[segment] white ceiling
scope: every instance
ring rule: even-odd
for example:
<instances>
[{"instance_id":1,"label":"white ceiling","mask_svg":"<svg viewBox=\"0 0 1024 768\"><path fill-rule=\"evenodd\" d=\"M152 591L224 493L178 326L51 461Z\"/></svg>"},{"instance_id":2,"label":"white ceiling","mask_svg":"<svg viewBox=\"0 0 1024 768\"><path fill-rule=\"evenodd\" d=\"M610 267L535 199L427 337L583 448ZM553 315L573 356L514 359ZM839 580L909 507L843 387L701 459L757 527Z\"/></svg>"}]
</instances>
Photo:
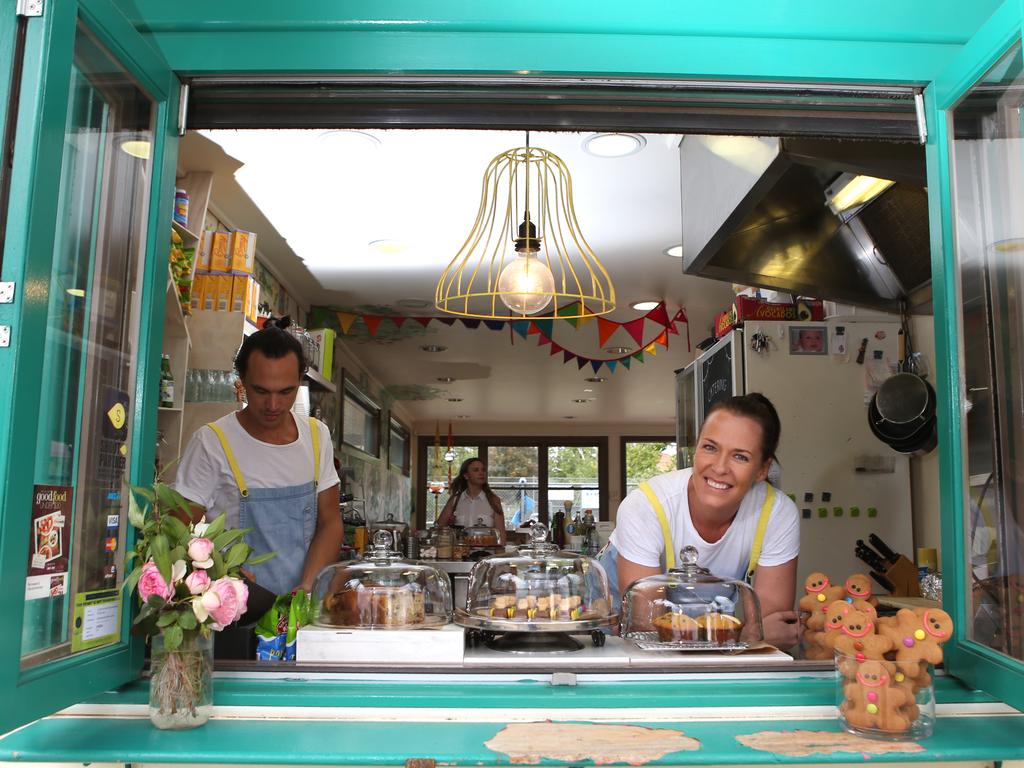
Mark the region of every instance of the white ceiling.
<instances>
[{"instance_id":1,"label":"white ceiling","mask_svg":"<svg viewBox=\"0 0 1024 768\"><path fill-rule=\"evenodd\" d=\"M214 170L214 204L235 227L256 230L260 255L294 290L302 303L386 314L440 315L431 305L437 278L465 240L478 208L483 170L497 153L524 144L524 133L503 131L374 130L372 142L344 132L302 131L220 131L186 135L179 150L181 170ZM429 388L432 399L402 401L403 410L416 422L462 418L492 422L541 422L574 417L574 423L662 426L674 421L674 370L692 360L685 325L642 364L599 373L608 381L595 385L584 381L593 371L549 354L549 348L503 331L406 322L398 332L385 322L376 340L369 339L359 323L346 342L381 385ZM670 316L682 307L689 317L692 343L707 337L713 315L727 307L733 295L730 285L682 275L681 260L664 255L665 249L680 242L678 136L647 135L644 149L626 158L597 158L582 150L583 133L531 133L530 143L560 155L572 173L575 208L581 230L614 281L619 306L608 318L622 323L643 315L629 305L642 300L665 300ZM596 321L578 329L556 321L555 343L591 358L613 357L598 348ZM637 347L625 330L620 330L604 346ZM400 241L404 247L383 253L368 244L383 239ZM405 308L395 302L418 299L430 304L423 309ZM426 353L419 348L429 343L448 347L444 353ZM656 336L657 325L647 322L645 342ZM457 379L449 384L436 381L442 375ZM578 398L594 398L583 405L571 401Z\"/></svg>"}]
</instances>

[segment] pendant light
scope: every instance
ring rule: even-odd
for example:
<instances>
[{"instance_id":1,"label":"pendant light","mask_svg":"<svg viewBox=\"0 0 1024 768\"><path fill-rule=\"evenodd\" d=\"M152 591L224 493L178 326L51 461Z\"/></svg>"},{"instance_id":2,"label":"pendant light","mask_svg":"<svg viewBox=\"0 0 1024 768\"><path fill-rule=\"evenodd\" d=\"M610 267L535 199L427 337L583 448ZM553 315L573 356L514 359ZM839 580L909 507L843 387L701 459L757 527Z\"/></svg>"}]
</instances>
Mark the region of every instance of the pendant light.
<instances>
[{"instance_id":1,"label":"pendant light","mask_svg":"<svg viewBox=\"0 0 1024 768\"><path fill-rule=\"evenodd\" d=\"M490 319L513 317L590 317L607 314L615 308L615 291L609 276L581 232L573 206L571 177L563 160L546 150L530 146L528 132L525 146L508 150L493 158L484 173L480 203L475 222L460 250L443 272L436 287L435 304L440 311L460 316Z\"/></svg>"}]
</instances>

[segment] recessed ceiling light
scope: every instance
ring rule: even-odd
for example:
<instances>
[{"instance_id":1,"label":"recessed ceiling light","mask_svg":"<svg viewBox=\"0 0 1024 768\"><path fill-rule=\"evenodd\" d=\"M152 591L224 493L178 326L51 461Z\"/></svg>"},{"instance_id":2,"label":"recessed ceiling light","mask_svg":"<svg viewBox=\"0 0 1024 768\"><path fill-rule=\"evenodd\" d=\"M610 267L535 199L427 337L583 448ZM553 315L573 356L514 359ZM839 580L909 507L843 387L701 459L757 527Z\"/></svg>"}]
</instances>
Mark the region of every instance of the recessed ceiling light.
<instances>
[{"instance_id":1,"label":"recessed ceiling light","mask_svg":"<svg viewBox=\"0 0 1024 768\"><path fill-rule=\"evenodd\" d=\"M464 419L468 419L471 417L468 415L463 414L461 415L456 415L455 419L466 420Z\"/></svg>"},{"instance_id":2,"label":"recessed ceiling light","mask_svg":"<svg viewBox=\"0 0 1024 768\"><path fill-rule=\"evenodd\" d=\"M585 152L598 157L609 158L625 157L637 153L646 146L646 140L642 135L631 133L596 133L583 140L583 148Z\"/></svg>"},{"instance_id":3,"label":"recessed ceiling light","mask_svg":"<svg viewBox=\"0 0 1024 768\"><path fill-rule=\"evenodd\" d=\"M631 349L624 347L609 347L604 349L604 353L605 352L609 354L622 355L629 353Z\"/></svg>"},{"instance_id":4,"label":"recessed ceiling light","mask_svg":"<svg viewBox=\"0 0 1024 768\"><path fill-rule=\"evenodd\" d=\"M430 306L432 302L424 299L410 298L396 300L395 304L404 308L419 309Z\"/></svg>"},{"instance_id":5,"label":"recessed ceiling light","mask_svg":"<svg viewBox=\"0 0 1024 768\"><path fill-rule=\"evenodd\" d=\"M362 152L368 150L375 150L380 146L381 142L379 138L367 132L355 130L331 130L321 133L318 137L318 141L330 148L331 151L352 152Z\"/></svg>"},{"instance_id":6,"label":"recessed ceiling light","mask_svg":"<svg viewBox=\"0 0 1024 768\"><path fill-rule=\"evenodd\" d=\"M384 238L371 241L367 244L372 250L384 255L397 255L405 253L408 249L408 245L404 241Z\"/></svg>"},{"instance_id":7,"label":"recessed ceiling light","mask_svg":"<svg viewBox=\"0 0 1024 768\"><path fill-rule=\"evenodd\" d=\"M682 244L678 244L670 247L664 250L663 253L668 256L676 258L682 258L683 254L683 249Z\"/></svg>"},{"instance_id":8,"label":"recessed ceiling light","mask_svg":"<svg viewBox=\"0 0 1024 768\"><path fill-rule=\"evenodd\" d=\"M586 393L592 393L594 390L591 388L584 388L583 392L584 391Z\"/></svg>"},{"instance_id":9,"label":"recessed ceiling light","mask_svg":"<svg viewBox=\"0 0 1024 768\"><path fill-rule=\"evenodd\" d=\"M464 398L458 397L450 397L452 398L447 398L447 401L453 403L462 402Z\"/></svg>"},{"instance_id":10,"label":"recessed ceiling light","mask_svg":"<svg viewBox=\"0 0 1024 768\"><path fill-rule=\"evenodd\" d=\"M575 419L576 417L572 415L567 415L562 417L562 418L568 420Z\"/></svg>"},{"instance_id":11,"label":"recessed ceiling light","mask_svg":"<svg viewBox=\"0 0 1024 768\"><path fill-rule=\"evenodd\" d=\"M607 380L605 377L596 376L592 377L588 377L583 380L591 383L603 383Z\"/></svg>"},{"instance_id":12,"label":"recessed ceiling light","mask_svg":"<svg viewBox=\"0 0 1024 768\"><path fill-rule=\"evenodd\" d=\"M653 309L657 307L660 302L654 301L643 301L639 302L636 302L630 305L634 310L643 311L648 311Z\"/></svg>"},{"instance_id":13,"label":"recessed ceiling light","mask_svg":"<svg viewBox=\"0 0 1024 768\"><path fill-rule=\"evenodd\" d=\"M122 151L131 156L140 159L148 160L151 152L151 143L148 139L137 138L137 133L135 138L128 138L121 142L119 146Z\"/></svg>"},{"instance_id":14,"label":"recessed ceiling light","mask_svg":"<svg viewBox=\"0 0 1024 768\"><path fill-rule=\"evenodd\" d=\"M443 383L451 383L455 381L455 378L447 376L443 376L441 377L437 377L436 381Z\"/></svg>"},{"instance_id":15,"label":"recessed ceiling light","mask_svg":"<svg viewBox=\"0 0 1024 768\"><path fill-rule=\"evenodd\" d=\"M430 353L438 353L443 352L447 350L447 346L432 344L420 346L420 348L422 351Z\"/></svg>"},{"instance_id":16,"label":"recessed ceiling light","mask_svg":"<svg viewBox=\"0 0 1024 768\"><path fill-rule=\"evenodd\" d=\"M591 402L594 398L575 398L572 402L579 404L583 404Z\"/></svg>"}]
</instances>

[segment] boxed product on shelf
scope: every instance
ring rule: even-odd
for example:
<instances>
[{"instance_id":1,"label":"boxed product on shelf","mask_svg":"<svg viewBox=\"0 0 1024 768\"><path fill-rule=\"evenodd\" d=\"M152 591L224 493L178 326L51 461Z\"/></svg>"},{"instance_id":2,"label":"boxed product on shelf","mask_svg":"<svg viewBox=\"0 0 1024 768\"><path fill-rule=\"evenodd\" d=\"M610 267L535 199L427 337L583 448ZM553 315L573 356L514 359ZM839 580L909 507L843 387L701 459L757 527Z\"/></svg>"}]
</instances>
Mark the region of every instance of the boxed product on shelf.
<instances>
[{"instance_id":1,"label":"boxed product on shelf","mask_svg":"<svg viewBox=\"0 0 1024 768\"><path fill-rule=\"evenodd\" d=\"M211 277L215 287L214 292L214 311L228 311L230 307L233 277L229 275L216 275Z\"/></svg>"},{"instance_id":2,"label":"boxed product on shelf","mask_svg":"<svg viewBox=\"0 0 1024 768\"><path fill-rule=\"evenodd\" d=\"M325 378L329 380L332 378L333 352L334 344L336 333L333 329L327 328L320 328L316 329L310 329L309 333L319 346L320 354L316 367Z\"/></svg>"},{"instance_id":3,"label":"boxed product on shelf","mask_svg":"<svg viewBox=\"0 0 1024 768\"><path fill-rule=\"evenodd\" d=\"M232 279L232 287L230 305L229 310L233 312L244 312L246 308L246 302L249 291L248 282L253 278L243 275L235 275Z\"/></svg>"},{"instance_id":4,"label":"boxed product on shelf","mask_svg":"<svg viewBox=\"0 0 1024 768\"><path fill-rule=\"evenodd\" d=\"M211 233L210 262L209 271L213 273L225 273L229 272L230 266L229 250L230 246L231 233L224 231L215 231Z\"/></svg>"},{"instance_id":5,"label":"boxed product on shelf","mask_svg":"<svg viewBox=\"0 0 1024 768\"><path fill-rule=\"evenodd\" d=\"M239 230L233 233L231 239L229 271L238 274L251 275L254 268L256 244L256 233Z\"/></svg>"},{"instance_id":6,"label":"boxed product on shelf","mask_svg":"<svg viewBox=\"0 0 1024 768\"><path fill-rule=\"evenodd\" d=\"M202 233L197 254L197 259L195 269L195 274L204 274L210 272L210 267L212 243L214 232L207 230Z\"/></svg>"},{"instance_id":7,"label":"boxed product on shelf","mask_svg":"<svg viewBox=\"0 0 1024 768\"><path fill-rule=\"evenodd\" d=\"M253 278L249 278L247 282L247 291L245 315L247 319L256 324L258 320L258 309L260 294L260 284Z\"/></svg>"},{"instance_id":8,"label":"boxed product on shelf","mask_svg":"<svg viewBox=\"0 0 1024 768\"><path fill-rule=\"evenodd\" d=\"M193 280L191 300L191 309L194 311L205 309L204 300L209 276L205 274L196 274Z\"/></svg>"}]
</instances>

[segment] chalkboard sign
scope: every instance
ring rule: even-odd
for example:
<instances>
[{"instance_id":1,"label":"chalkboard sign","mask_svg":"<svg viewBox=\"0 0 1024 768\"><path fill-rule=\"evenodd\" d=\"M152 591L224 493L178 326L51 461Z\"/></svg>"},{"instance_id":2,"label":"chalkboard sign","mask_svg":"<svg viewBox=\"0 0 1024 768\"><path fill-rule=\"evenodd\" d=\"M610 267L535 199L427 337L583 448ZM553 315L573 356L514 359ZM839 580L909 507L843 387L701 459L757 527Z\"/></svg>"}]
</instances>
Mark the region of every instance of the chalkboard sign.
<instances>
[{"instance_id":1,"label":"chalkboard sign","mask_svg":"<svg viewBox=\"0 0 1024 768\"><path fill-rule=\"evenodd\" d=\"M735 379L737 369L733 362L734 346L733 341L734 335L730 334L711 347L705 355L700 358L699 365L700 387L699 405L701 410L699 416L701 421L713 405L732 396L737 391Z\"/></svg>"}]
</instances>

